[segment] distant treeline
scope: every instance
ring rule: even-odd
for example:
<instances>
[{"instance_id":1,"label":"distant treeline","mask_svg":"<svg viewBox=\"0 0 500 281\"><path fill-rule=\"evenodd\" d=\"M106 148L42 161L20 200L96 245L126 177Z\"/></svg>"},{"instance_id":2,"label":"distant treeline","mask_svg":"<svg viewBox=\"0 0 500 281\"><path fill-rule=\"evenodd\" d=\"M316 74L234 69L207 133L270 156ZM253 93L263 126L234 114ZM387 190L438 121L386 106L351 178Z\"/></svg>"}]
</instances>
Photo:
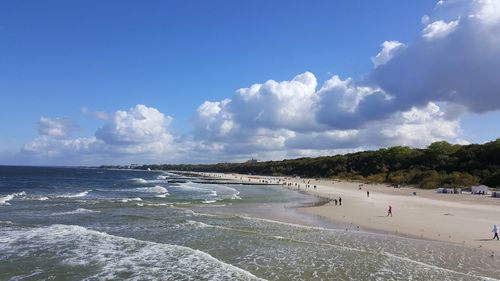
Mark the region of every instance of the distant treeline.
<instances>
[{"instance_id":1,"label":"distant treeline","mask_svg":"<svg viewBox=\"0 0 500 281\"><path fill-rule=\"evenodd\" d=\"M279 161L267 161L263 162L249 161L242 163L197 164L193 165L146 165L135 167L139 169L152 169L251 174L281 176L295 176L315 178L334 178L365 181L370 182L414 185L427 189L441 187L468 187L472 185L481 183L493 187L500 187L500 139L483 144L459 145L450 144L444 141L432 143L425 149L419 149L402 146L381 149L374 151L366 151L342 155L328 156L313 158L302 158Z\"/></svg>"}]
</instances>

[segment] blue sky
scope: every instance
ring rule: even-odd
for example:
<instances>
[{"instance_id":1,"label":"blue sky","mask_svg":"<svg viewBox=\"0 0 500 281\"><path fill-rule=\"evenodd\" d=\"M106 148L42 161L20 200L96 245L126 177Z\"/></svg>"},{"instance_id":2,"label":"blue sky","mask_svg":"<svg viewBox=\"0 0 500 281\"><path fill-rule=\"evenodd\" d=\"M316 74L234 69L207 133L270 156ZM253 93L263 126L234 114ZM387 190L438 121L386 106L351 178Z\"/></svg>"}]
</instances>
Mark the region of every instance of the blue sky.
<instances>
[{"instance_id":1,"label":"blue sky","mask_svg":"<svg viewBox=\"0 0 500 281\"><path fill-rule=\"evenodd\" d=\"M87 164L141 162L203 162L237 160L255 156L264 159L277 159L296 156L329 154L392 145L426 146L426 142L444 139L454 142L484 142L498 137L500 115L497 108L473 108L466 102L435 97L399 105L377 116L376 124L358 116L355 127L344 126L340 117L323 105L341 101L324 98L324 103L313 102L327 117L311 117L325 122L304 124L304 128L282 125L283 120L251 123L271 111L282 112L285 105L292 109L294 102L260 110L251 118L237 116L246 109L271 104L264 102L247 104L238 110L236 90L271 80L283 83L304 72L312 73L317 81L317 91L335 74L342 80L352 77L354 90L368 85L375 90L379 84L366 77L385 75L383 70L375 70L371 59L379 53L383 42L396 40L411 49L422 40L423 29L432 22L422 23L422 16L429 15L437 21L446 18L438 13L435 1L132 1L3 1L0 5L0 94L3 106L0 112L0 164ZM317 143L323 133L343 135L350 130L365 130L369 127L405 125L390 123L413 106L440 114L449 102L466 107L443 134L430 136L421 143L410 139L384 136L384 141L346 143L333 141L330 146ZM148 124L136 124L128 117L130 127L120 128L115 114L118 110L150 117L163 123L155 138L142 138L151 133ZM225 99L232 100L226 108L216 104L219 116L212 115L209 123L199 109L205 101L220 102ZM99 142L99 148L55 149L62 144L73 146L75 139ZM231 136L209 131L231 123ZM65 133L47 133L42 126L59 126ZM144 149L167 138L168 147ZM427 101L436 104L440 110L426 108ZM283 96L280 91L296 91L285 88L267 97ZM98 137L96 132L107 127L109 132ZM468 7L467 13L472 13L482 7ZM393 85L381 77L381 85ZM264 100L269 91L258 92ZM235 142L248 144L242 147L234 146ZM264 138L258 139L247 137L256 134ZM95 119L97 110L105 115ZM54 122L42 122L40 118L48 118ZM280 132L279 136L266 133L270 131ZM32 144L38 137L39 141L35 148ZM196 157L183 150L188 148ZM380 107L374 104L370 112ZM289 146L284 143L301 143Z\"/></svg>"}]
</instances>

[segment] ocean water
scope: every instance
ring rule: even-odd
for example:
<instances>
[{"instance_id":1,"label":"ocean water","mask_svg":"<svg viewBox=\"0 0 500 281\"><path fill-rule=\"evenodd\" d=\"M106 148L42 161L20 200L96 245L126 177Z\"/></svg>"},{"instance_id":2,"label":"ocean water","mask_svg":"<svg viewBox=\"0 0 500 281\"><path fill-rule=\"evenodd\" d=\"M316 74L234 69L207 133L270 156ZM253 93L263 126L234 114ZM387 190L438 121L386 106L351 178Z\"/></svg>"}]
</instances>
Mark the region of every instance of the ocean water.
<instances>
[{"instance_id":1,"label":"ocean water","mask_svg":"<svg viewBox=\"0 0 500 281\"><path fill-rule=\"evenodd\" d=\"M277 186L243 185L184 176L165 172L64 168L0 167L0 280L498 280L500 276L500 259L485 251L437 242L365 232L329 224L296 212L294 206L314 202L316 198Z\"/></svg>"}]
</instances>

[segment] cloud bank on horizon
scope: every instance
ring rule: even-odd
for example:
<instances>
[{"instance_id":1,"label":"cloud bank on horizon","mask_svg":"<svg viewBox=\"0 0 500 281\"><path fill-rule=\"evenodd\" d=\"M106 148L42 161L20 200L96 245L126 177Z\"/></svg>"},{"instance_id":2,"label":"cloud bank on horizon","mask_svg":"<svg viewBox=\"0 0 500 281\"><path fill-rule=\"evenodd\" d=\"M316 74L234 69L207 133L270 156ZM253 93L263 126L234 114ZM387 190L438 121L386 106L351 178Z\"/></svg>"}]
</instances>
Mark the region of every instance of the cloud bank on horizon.
<instances>
[{"instance_id":1,"label":"cloud bank on horizon","mask_svg":"<svg viewBox=\"0 0 500 281\"><path fill-rule=\"evenodd\" d=\"M125 111L116 111L113 115L82 108L82 112L104 120L105 124L92 136L83 138L71 138L71 132L74 128L70 121L60 118L41 117L38 123L39 137L23 146L22 153L31 157L71 157L104 163L119 163L131 159L147 162L208 162L246 159L253 157L264 159L332 154L396 145L423 147L434 141L445 140L456 143L467 143L461 137L460 118L465 112L483 113L500 109L500 39L500 0L451 0L439 1L431 14L422 16L423 27L419 37L408 43L391 40L382 43L380 52L372 57L373 69L360 81L335 75L320 85L313 73L305 72L288 81L268 81L237 90L232 97L218 101L205 101L194 111L190 136L175 135L168 128L173 119L154 108L139 104Z\"/></svg>"}]
</instances>

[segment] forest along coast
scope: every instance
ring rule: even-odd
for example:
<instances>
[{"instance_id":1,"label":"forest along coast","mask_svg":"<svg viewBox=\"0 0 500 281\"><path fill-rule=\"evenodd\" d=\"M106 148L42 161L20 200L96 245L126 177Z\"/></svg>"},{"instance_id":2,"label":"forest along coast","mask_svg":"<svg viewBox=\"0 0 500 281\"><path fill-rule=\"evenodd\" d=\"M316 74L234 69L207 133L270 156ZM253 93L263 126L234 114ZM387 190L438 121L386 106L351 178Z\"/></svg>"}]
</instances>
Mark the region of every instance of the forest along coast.
<instances>
[{"instance_id":1,"label":"forest along coast","mask_svg":"<svg viewBox=\"0 0 500 281\"><path fill-rule=\"evenodd\" d=\"M481 183L491 187L500 187L500 139L488 143L464 145L450 144L443 141L433 143L424 149L401 146L380 149L375 151L366 151L341 155L307 158L290 159L281 161L258 161L253 159L243 163L231 163L180 165L146 165L135 167L141 169L189 171L282 176L298 176L304 178L329 178L364 181L375 183L406 184L425 189L432 189L440 187L468 187L472 185Z\"/></svg>"}]
</instances>

